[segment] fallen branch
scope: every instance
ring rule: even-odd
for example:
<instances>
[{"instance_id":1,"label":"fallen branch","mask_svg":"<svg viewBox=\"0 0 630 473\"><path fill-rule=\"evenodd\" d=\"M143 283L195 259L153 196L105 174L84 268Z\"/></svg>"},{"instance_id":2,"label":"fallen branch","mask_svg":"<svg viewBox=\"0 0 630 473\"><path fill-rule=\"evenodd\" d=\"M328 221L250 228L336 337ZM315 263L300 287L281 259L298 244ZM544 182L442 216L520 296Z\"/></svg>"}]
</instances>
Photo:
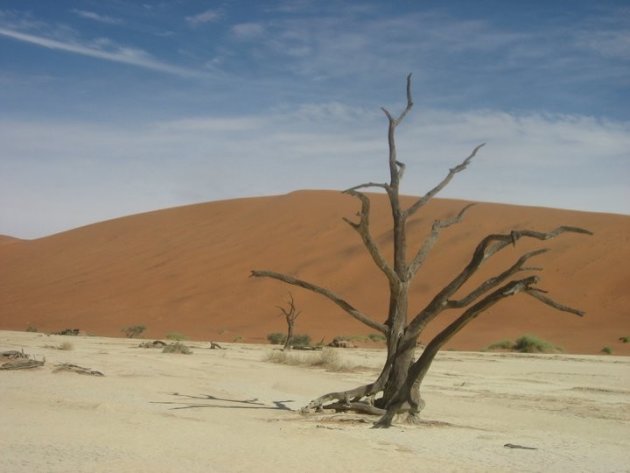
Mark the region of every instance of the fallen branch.
<instances>
[{"instance_id":1,"label":"fallen branch","mask_svg":"<svg viewBox=\"0 0 630 473\"><path fill-rule=\"evenodd\" d=\"M0 370L9 370L26 369L39 367L45 365L45 359L41 361L33 359L23 358L19 358L17 359L13 359L9 361L5 362L0 365Z\"/></svg>"},{"instance_id":2,"label":"fallen branch","mask_svg":"<svg viewBox=\"0 0 630 473\"><path fill-rule=\"evenodd\" d=\"M98 371L72 364L67 363L56 364L56 368L52 371L55 373L63 371L70 371L79 374L97 376L105 376L102 372Z\"/></svg>"}]
</instances>

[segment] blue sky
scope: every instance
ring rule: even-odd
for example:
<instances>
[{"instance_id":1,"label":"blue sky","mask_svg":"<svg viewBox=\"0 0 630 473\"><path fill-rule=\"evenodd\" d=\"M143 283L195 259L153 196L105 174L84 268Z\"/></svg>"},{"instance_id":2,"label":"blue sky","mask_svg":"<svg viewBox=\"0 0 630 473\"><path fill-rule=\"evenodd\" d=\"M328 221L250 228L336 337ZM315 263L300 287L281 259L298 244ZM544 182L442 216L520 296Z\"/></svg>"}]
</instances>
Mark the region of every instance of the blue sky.
<instances>
[{"instance_id":1,"label":"blue sky","mask_svg":"<svg viewBox=\"0 0 630 473\"><path fill-rule=\"evenodd\" d=\"M415 196L424 193L479 143L488 142L466 173L459 174L441 196L521 204L630 214L630 7L626 1L476 1L420 0L366 1L308 0L244 1L0 0L0 234L34 238L118 216L195 202L284 193L299 189L344 189L363 182L386 180L386 121L380 106L396 111L403 107L405 74L413 72L414 110L398 131L399 158L408 165L401 191Z\"/></svg>"}]
</instances>

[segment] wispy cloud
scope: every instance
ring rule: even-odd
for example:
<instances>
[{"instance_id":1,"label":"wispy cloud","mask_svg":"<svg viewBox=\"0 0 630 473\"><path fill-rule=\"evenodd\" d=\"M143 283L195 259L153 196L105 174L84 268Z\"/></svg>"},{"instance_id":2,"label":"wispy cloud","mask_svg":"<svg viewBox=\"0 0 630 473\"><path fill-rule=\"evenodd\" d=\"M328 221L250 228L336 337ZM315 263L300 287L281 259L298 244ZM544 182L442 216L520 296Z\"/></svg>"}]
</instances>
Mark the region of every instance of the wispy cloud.
<instances>
[{"instance_id":1,"label":"wispy cloud","mask_svg":"<svg viewBox=\"0 0 630 473\"><path fill-rule=\"evenodd\" d=\"M50 49L56 50L134 66L180 76L196 76L200 74L198 71L162 62L153 58L146 52L136 48L117 46L110 41L101 39L87 44L83 44L76 42L63 41L16 31L0 27L0 35L19 41ZM106 44L110 46L110 50L102 49Z\"/></svg>"},{"instance_id":2,"label":"wispy cloud","mask_svg":"<svg viewBox=\"0 0 630 473\"><path fill-rule=\"evenodd\" d=\"M122 19L112 17L105 15L100 14L90 11L75 9L72 10L72 12L76 15L83 18L88 19L102 23L107 24L115 25L119 25L124 23Z\"/></svg>"},{"instance_id":3,"label":"wispy cloud","mask_svg":"<svg viewBox=\"0 0 630 473\"><path fill-rule=\"evenodd\" d=\"M220 11L211 9L209 9L195 15L189 16L185 18L188 23L192 26L195 27L206 23L218 21L221 17Z\"/></svg>"},{"instance_id":4,"label":"wispy cloud","mask_svg":"<svg viewBox=\"0 0 630 473\"><path fill-rule=\"evenodd\" d=\"M261 23L249 22L247 23L242 23L234 25L231 30L234 37L238 39L246 40L253 39L259 37L263 34L265 30L264 26Z\"/></svg>"},{"instance_id":5,"label":"wispy cloud","mask_svg":"<svg viewBox=\"0 0 630 473\"><path fill-rule=\"evenodd\" d=\"M377 181L386 174L386 119L378 113L364 115L365 110L340 103L313 104L262 116L246 114L227 118L213 115L185 118L129 127L117 125L101 126L79 123L3 121L0 125L0 139L5 159L0 160L0 200L7 205L0 206L0 233L29 237L122 215L200 201L282 193L305 188L343 189L362 182ZM625 178L630 170L626 152L630 145L630 123L603 121L581 116L519 115L489 110L460 113L423 109L408 118L398 136L399 159L408 164L402 192L419 196L438 182L452 166L461 161L477 143L489 142L467 171L457 178L440 196L478 200L609 212L630 213L630 197ZM37 227L19 226L10 209L21 208Z\"/></svg>"}]
</instances>

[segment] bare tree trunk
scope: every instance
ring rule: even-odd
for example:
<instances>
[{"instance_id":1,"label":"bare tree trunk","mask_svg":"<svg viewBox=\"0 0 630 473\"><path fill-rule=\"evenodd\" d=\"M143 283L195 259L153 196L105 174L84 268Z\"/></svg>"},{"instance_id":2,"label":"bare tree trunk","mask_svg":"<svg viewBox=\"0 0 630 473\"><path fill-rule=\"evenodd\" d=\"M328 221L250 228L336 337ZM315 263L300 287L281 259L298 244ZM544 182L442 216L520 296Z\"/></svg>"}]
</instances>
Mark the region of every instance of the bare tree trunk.
<instances>
[{"instance_id":1,"label":"bare tree trunk","mask_svg":"<svg viewBox=\"0 0 630 473\"><path fill-rule=\"evenodd\" d=\"M283 347L283 351L287 350L290 346L293 339L294 331L294 320L291 320L287 319L287 325L288 323L287 332L287 337L285 341L285 343Z\"/></svg>"},{"instance_id":2,"label":"bare tree trunk","mask_svg":"<svg viewBox=\"0 0 630 473\"><path fill-rule=\"evenodd\" d=\"M467 158L451 169L437 185L407 208L401 208L399 187L406 165L398 160L395 139L395 130L413 107L411 92L411 74L407 78L407 105L397 118L386 109L382 109L388 120L389 169L391 177L387 183L365 183L343 191L359 200L361 205L357 221L345 220L360 236L374 263L387 278L389 286L389 308L385 323L376 322L382 317L374 317L361 311L331 290L291 276L266 270L253 270L250 276L272 278L316 293L326 297L358 321L387 336L387 357L380 375L374 382L346 391L328 393L312 401L304 410L334 409L338 411L353 410L382 416L376 427L388 427L398 413L408 413L408 421L414 421L424 406L420 393L421 384L439 350L460 330L489 307L504 298L523 292L556 309L582 315L578 310L559 304L535 287L539 277L531 276L507 282L515 273L538 271L542 268L524 266L528 259L546 253L547 249L538 249L524 254L510 267L485 281L466 295L457 297L457 293L485 261L509 245L515 246L520 238L547 240L566 232L592 234L586 230L574 227L561 226L549 232L541 232L530 230L516 230L506 234L491 234L482 239L475 249L468 265L443 288L410 321L408 311L408 292L410 283L421 268L436 242L442 230L460 222L472 204L466 205L457 215L433 222L430 233L413 257L407 258L407 220L450 183L454 176L466 168L483 144L476 146ZM393 237L393 261L388 261L373 238L370 229L370 199L358 189L381 188L387 193L391 209ZM429 343L418 359L414 361L417 340L426 326L444 311L462 309L460 316ZM296 312L292 296L289 309L281 309L287 318L288 328L287 347L292 336L292 325L289 314Z\"/></svg>"}]
</instances>

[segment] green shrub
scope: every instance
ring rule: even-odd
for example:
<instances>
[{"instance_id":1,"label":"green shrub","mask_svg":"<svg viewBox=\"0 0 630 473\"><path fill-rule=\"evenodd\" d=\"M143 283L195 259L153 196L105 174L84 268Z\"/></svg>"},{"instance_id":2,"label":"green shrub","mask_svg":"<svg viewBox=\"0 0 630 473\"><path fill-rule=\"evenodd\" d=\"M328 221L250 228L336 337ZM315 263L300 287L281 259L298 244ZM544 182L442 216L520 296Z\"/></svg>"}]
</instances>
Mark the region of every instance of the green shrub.
<instances>
[{"instance_id":1,"label":"green shrub","mask_svg":"<svg viewBox=\"0 0 630 473\"><path fill-rule=\"evenodd\" d=\"M282 333L274 332L276 333L271 333L267 335L267 339L271 344L278 345L284 344L286 340L286 334Z\"/></svg>"},{"instance_id":2,"label":"green shrub","mask_svg":"<svg viewBox=\"0 0 630 473\"><path fill-rule=\"evenodd\" d=\"M301 346L299 347L309 346L311 342L310 336L306 334L300 334L298 335L294 335L291 340L290 345L293 346Z\"/></svg>"},{"instance_id":3,"label":"green shrub","mask_svg":"<svg viewBox=\"0 0 630 473\"><path fill-rule=\"evenodd\" d=\"M368 336L369 340L373 342L385 342L386 340L386 336L380 333L369 333Z\"/></svg>"},{"instance_id":4,"label":"green shrub","mask_svg":"<svg viewBox=\"0 0 630 473\"><path fill-rule=\"evenodd\" d=\"M121 331L125 334L127 338L134 338L138 336L146 330L146 327L143 325L134 325L122 329Z\"/></svg>"},{"instance_id":5,"label":"green shrub","mask_svg":"<svg viewBox=\"0 0 630 473\"><path fill-rule=\"evenodd\" d=\"M304 346L309 346L311 342L310 336L306 334L293 335L290 345L303 347ZM283 333L271 333L267 335L267 339L271 344L278 345L283 345L286 341L287 336Z\"/></svg>"},{"instance_id":6,"label":"green shrub","mask_svg":"<svg viewBox=\"0 0 630 473\"><path fill-rule=\"evenodd\" d=\"M30 325L26 328L26 332L38 332L38 329L35 327L31 325Z\"/></svg>"},{"instance_id":7,"label":"green shrub","mask_svg":"<svg viewBox=\"0 0 630 473\"><path fill-rule=\"evenodd\" d=\"M188 354L193 354L189 347L178 341L175 342L165 346L162 351L164 353Z\"/></svg>"},{"instance_id":8,"label":"green shrub","mask_svg":"<svg viewBox=\"0 0 630 473\"><path fill-rule=\"evenodd\" d=\"M510 350L514 349L514 342L506 339L491 344L487 346L484 350L485 351L506 350Z\"/></svg>"},{"instance_id":9,"label":"green shrub","mask_svg":"<svg viewBox=\"0 0 630 473\"><path fill-rule=\"evenodd\" d=\"M601 352L605 354L612 354L612 351L611 347L607 346L606 346L602 348Z\"/></svg>"},{"instance_id":10,"label":"green shrub","mask_svg":"<svg viewBox=\"0 0 630 473\"><path fill-rule=\"evenodd\" d=\"M170 332L166 334L165 338L169 340L177 341L181 341L189 339L188 338L188 337L178 332Z\"/></svg>"},{"instance_id":11,"label":"green shrub","mask_svg":"<svg viewBox=\"0 0 630 473\"><path fill-rule=\"evenodd\" d=\"M622 336L624 337L620 337L619 340L620 341L623 343L628 343L630 341L630 337L626 336Z\"/></svg>"},{"instance_id":12,"label":"green shrub","mask_svg":"<svg viewBox=\"0 0 630 473\"><path fill-rule=\"evenodd\" d=\"M518 338L513 345L513 350L522 353L543 353L558 352L562 351L561 348L556 346L551 343L538 338L538 337L531 335L525 335Z\"/></svg>"}]
</instances>

